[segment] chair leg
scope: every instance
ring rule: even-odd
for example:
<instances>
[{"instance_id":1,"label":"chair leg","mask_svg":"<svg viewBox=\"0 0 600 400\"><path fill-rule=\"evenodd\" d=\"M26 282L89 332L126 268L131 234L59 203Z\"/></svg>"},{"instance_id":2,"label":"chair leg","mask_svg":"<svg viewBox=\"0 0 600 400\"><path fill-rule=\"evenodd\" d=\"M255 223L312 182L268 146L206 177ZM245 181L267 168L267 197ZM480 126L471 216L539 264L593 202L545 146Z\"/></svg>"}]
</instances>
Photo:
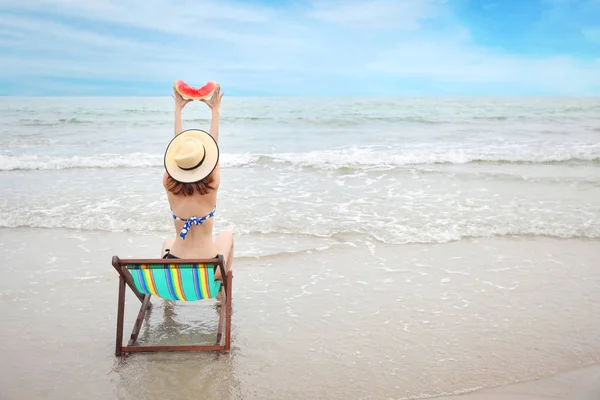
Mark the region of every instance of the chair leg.
<instances>
[{"instance_id":1,"label":"chair leg","mask_svg":"<svg viewBox=\"0 0 600 400\"><path fill-rule=\"evenodd\" d=\"M222 337L224 325L226 319L225 317L226 305L227 299L226 298L222 300L222 301L219 314L217 337L215 345L220 345Z\"/></svg>"},{"instance_id":2,"label":"chair leg","mask_svg":"<svg viewBox=\"0 0 600 400\"><path fill-rule=\"evenodd\" d=\"M122 355L122 350L123 333L124 317L125 295L125 281L123 277L124 276L120 276L119 281L118 307L117 314L117 320L116 341L115 354L117 357Z\"/></svg>"},{"instance_id":3,"label":"chair leg","mask_svg":"<svg viewBox=\"0 0 600 400\"><path fill-rule=\"evenodd\" d=\"M225 347L225 351L229 352L231 345L231 328L232 306L232 281L233 275L232 271L229 271L227 278L226 303L225 308L226 306L226 318Z\"/></svg>"},{"instance_id":4,"label":"chair leg","mask_svg":"<svg viewBox=\"0 0 600 400\"><path fill-rule=\"evenodd\" d=\"M133 346L137 340L143 321L146 312L150 307L150 301L151 295L145 295L144 300L141 306L137 317L127 346Z\"/></svg>"}]
</instances>

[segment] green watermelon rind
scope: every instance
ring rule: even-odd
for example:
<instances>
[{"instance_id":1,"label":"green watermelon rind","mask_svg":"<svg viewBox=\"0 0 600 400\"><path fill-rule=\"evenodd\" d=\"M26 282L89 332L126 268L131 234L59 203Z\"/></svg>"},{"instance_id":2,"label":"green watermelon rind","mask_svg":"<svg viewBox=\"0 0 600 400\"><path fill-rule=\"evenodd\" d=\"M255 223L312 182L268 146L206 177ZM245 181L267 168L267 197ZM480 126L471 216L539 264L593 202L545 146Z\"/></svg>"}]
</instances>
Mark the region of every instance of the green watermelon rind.
<instances>
[{"instance_id":1,"label":"green watermelon rind","mask_svg":"<svg viewBox=\"0 0 600 400\"><path fill-rule=\"evenodd\" d=\"M217 82L213 81L209 81L203 86L199 88L193 87L181 80L176 80L174 86L175 90L185 99L198 100L206 99L212 96L215 91L217 87Z\"/></svg>"}]
</instances>

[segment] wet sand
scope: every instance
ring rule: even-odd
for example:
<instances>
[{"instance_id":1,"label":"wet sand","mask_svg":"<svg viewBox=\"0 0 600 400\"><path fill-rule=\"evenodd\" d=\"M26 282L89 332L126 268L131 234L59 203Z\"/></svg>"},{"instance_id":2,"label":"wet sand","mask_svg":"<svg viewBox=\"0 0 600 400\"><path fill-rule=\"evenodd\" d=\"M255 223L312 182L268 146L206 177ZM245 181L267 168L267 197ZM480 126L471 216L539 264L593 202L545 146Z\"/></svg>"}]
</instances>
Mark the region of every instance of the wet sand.
<instances>
[{"instance_id":1,"label":"wet sand","mask_svg":"<svg viewBox=\"0 0 600 400\"><path fill-rule=\"evenodd\" d=\"M600 365L595 365L590 367L563 373L540 379L487 390L486 389L463 395L436 398L439 400L555 400L559 399L570 400L595 400L600 399Z\"/></svg>"},{"instance_id":2,"label":"wet sand","mask_svg":"<svg viewBox=\"0 0 600 400\"><path fill-rule=\"evenodd\" d=\"M540 238L504 238L469 240L445 244L392 246L371 242L341 241L326 250L240 259L235 262L232 353L217 359L211 354L168 354L134 355L123 362L113 357L116 314L117 275L110 265L111 256L155 256L163 239L152 235L48 229L0 229L0 244L5 260L0 288L0 399L165 399L246 399L250 398L387 399L424 398L456 394L455 399L600 399L600 343L598 247L599 241ZM185 304L168 309L157 299L140 339L165 343L200 342L211 339L217 316L213 301ZM127 298L126 331L130 329L138 307L133 295Z\"/></svg>"}]
</instances>

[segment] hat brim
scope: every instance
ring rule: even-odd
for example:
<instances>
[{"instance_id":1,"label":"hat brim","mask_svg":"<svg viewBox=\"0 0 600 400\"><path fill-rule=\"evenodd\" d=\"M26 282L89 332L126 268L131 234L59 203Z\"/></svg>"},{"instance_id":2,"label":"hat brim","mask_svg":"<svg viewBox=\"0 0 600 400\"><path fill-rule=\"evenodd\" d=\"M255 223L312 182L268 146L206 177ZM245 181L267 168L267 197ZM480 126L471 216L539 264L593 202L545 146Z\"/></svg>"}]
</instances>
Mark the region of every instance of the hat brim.
<instances>
[{"instance_id":1,"label":"hat brim","mask_svg":"<svg viewBox=\"0 0 600 400\"><path fill-rule=\"evenodd\" d=\"M210 175L217 166L219 159L219 150L218 145L212 136L208 133L202 130L196 129L190 129L182 132L173 138L167 147L164 157L164 165L166 170L170 177L179 182L186 183L192 183L200 181ZM204 147L205 151L205 157L201 165L191 170L185 170L180 168L175 161L175 157L179 142L188 137L192 137L200 141Z\"/></svg>"}]
</instances>

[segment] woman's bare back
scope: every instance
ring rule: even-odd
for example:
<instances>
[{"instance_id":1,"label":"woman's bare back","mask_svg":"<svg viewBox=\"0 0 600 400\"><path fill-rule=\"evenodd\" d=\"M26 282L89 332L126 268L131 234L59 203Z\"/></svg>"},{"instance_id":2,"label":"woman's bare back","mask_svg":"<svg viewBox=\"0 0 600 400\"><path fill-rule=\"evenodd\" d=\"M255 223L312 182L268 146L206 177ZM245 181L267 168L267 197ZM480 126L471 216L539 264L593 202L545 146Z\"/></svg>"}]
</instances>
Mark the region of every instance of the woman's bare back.
<instances>
[{"instance_id":1,"label":"woman's bare back","mask_svg":"<svg viewBox=\"0 0 600 400\"><path fill-rule=\"evenodd\" d=\"M174 195L167 190L168 199L173 217L174 225L176 233L176 238L171 246L170 251L171 254L180 258L209 258L215 256L217 250L213 240L213 232L214 220L216 213L217 190L213 190L207 194L203 195L196 194L189 196Z\"/></svg>"}]
</instances>

